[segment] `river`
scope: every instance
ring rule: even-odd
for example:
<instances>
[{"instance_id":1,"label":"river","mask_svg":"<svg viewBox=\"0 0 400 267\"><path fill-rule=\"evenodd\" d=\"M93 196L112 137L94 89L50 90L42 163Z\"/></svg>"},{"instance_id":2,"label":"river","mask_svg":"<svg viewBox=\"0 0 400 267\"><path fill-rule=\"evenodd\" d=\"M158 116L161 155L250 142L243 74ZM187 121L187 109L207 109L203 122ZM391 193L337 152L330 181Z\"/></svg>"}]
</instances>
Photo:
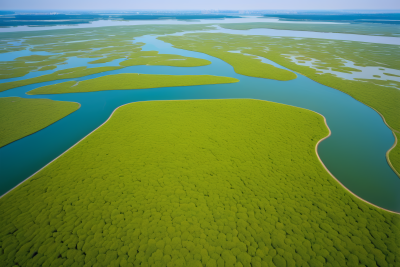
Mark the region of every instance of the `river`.
<instances>
[{"instance_id":1,"label":"river","mask_svg":"<svg viewBox=\"0 0 400 267\"><path fill-rule=\"evenodd\" d=\"M386 162L385 153L394 144L394 137L379 115L375 111L344 93L313 81L302 75L291 81L278 81L244 76L235 73L230 65L216 58L200 53L173 48L170 44L157 40L155 36L144 36L134 40L146 43L142 50L156 50L160 52L211 60L212 64L207 66L185 68L161 66L135 66L113 71L82 77L74 80L84 80L111 74L124 73L165 74L177 75L194 74L207 74L233 77L239 79L239 83L229 84L162 88L138 90L120 90L84 93L30 96L25 93L37 87L62 82L54 81L20 87L0 93L0 97L15 96L27 98L47 98L55 100L79 102L82 106L79 110L42 130L8 145L0 149L1 174L0 185L1 194L5 193L62 153L105 121L115 108L127 103L139 101L191 99L212 99L245 98L267 100L309 109L324 115L332 132L331 136L320 144L318 152L327 168L350 190L362 198L383 208L400 212L400 180ZM73 57L68 63L75 65ZM114 61L101 66L114 65Z\"/></svg>"}]
</instances>

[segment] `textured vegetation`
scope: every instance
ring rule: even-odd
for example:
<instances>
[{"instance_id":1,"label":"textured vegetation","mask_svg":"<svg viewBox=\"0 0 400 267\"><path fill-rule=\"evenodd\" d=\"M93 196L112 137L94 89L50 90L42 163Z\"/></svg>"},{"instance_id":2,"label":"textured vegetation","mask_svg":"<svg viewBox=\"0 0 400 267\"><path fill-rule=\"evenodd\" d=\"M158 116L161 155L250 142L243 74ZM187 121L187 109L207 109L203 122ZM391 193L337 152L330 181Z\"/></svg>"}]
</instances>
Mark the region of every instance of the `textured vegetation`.
<instances>
[{"instance_id":1,"label":"textured vegetation","mask_svg":"<svg viewBox=\"0 0 400 267\"><path fill-rule=\"evenodd\" d=\"M28 94L34 95L41 94L57 94L68 93L89 92L111 90L142 89L163 87L188 86L210 84L217 84L238 82L238 80L234 78L208 75L167 75L147 74L127 73L123 74L109 75L93 79L81 81L80 82L72 81L40 87L28 92Z\"/></svg>"},{"instance_id":2,"label":"textured vegetation","mask_svg":"<svg viewBox=\"0 0 400 267\"><path fill-rule=\"evenodd\" d=\"M57 101L46 99L27 99L16 97L8 97L4 98L0 98L0 148L8 144L40 130L59 120L77 110L81 106L77 103Z\"/></svg>"},{"instance_id":3,"label":"textured vegetation","mask_svg":"<svg viewBox=\"0 0 400 267\"><path fill-rule=\"evenodd\" d=\"M79 67L74 68L57 71L51 74L41 76L29 79L22 80L0 84L0 91L3 91L14 88L31 84L39 83L56 80L65 79L76 78L107 71L115 70L123 67L99 67L95 68Z\"/></svg>"},{"instance_id":4,"label":"textured vegetation","mask_svg":"<svg viewBox=\"0 0 400 267\"><path fill-rule=\"evenodd\" d=\"M281 30L307 31L322 32L330 32L352 34L387 36L399 37L400 33L400 29L398 25L370 24L366 23L360 24L311 24L289 23L278 23L258 22L253 23L240 23L220 24L220 26L227 29L240 30L246 30L259 28L263 28Z\"/></svg>"},{"instance_id":5,"label":"textured vegetation","mask_svg":"<svg viewBox=\"0 0 400 267\"><path fill-rule=\"evenodd\" d=\"M400 238L399 216L376 208L357 199L330 177L316 157L315 144L329 133L321 116L308 110L257 100L197 100L191 101L158 101L135 103L119 108L107 123L30 179L0 199L0 259L4 266L24 266L257 266L398 266L400 260L398 251Z\"/></svg>"},{"instance_id":6,"label":"textured vegetation","mask_svg":"<svg viewBox=\"0 0 400 267\"><path fill-rule=\"evenodd\" d=\"M228 34L198 33L179 36L158 37L160 39L168 42L179 48L203 52L209 50L235 51L239 50L243 53L267 58L287 68L302 74L320 83L342 91L373 108L382 114L391 128L400 132L400 121L399 117L400 111L400 83L393 81L385 81L370 79L347 80L328 73L322 73L317 69L329 66L336 71L349 72L349 68L345 64L345 60L352 61L358 66L375 66L400 70L400 58L396 55L400 54L400 46L370 43L304 38L300 40L296 38L278 38L263 36L239 36ZM307 61L313 59L318 61L317 65L313 67L298 65L290 59L294 56L300 60ZM392 162L396 159L390 157Z\"/></svg>"}]
</instances>

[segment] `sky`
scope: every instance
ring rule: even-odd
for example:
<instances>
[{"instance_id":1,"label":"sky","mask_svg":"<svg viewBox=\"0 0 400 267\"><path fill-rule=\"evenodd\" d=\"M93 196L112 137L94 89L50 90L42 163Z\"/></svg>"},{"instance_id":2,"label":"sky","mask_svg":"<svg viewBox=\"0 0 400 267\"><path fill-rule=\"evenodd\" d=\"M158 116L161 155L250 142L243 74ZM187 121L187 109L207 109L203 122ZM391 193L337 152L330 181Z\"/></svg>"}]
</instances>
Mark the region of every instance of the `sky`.
<instances>
[{"instance_id":1,"label":"sky","mask_svg":"<svg viewBox=\"0 0 400 267\"><path fill-rule=\"evenodd\" d=\"M0 0L0 10L8 10L12 9L21 10L26 10L30 9L37 10L129 10L152 9L182 10L208 10L213 9L236 10L255 10L259 9L266 10L314 10L347 9L378 9L382 10L387 9L400 9L400 0L336 0L332 1L314 0L220 0L203 0L199 1L177 0L105 0L70 0L66 1L44 0Z\"/></svg>"}]
</instances>

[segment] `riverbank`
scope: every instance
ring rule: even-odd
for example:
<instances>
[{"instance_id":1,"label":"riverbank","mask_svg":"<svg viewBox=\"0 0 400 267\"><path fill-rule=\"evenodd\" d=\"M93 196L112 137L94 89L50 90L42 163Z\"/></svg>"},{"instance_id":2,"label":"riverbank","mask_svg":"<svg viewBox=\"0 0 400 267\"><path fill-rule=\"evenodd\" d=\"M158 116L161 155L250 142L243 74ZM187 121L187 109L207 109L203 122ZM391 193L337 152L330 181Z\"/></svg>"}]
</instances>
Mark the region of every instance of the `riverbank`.
<instances>
[{"instance_id":1,"label":"riverbank","mask_svg":"<svg viewBox=\"0 0 400 267\"><path fill-rule=\"evenodd\" d=\"M317 114L321 115L324 119L327 129L328 127L329 133L326 137L325 137L318 141L317 146L316 144L315 151L317 156L320 162L328 173L330 174L332 178L336 180L342 187L355 197L365 202L366 203L371 205L375 207L376 208L384 210L391 213L398 214L400 215L400 212L392 211L378 206L362 198L355 194L350 190L333 175L325 165L321 159L318 153L318 147L320 143L331 136L331 131L326 121L326 119L323 115L316 112ZM388 155L391 150L396 146L397 140L396 138L396 141L393 146L390 150L388 150L387 154ZM391 163L388 157L389 156L387 156L388 162L391 165ZM396 172L396 170L391 166L393 170Z\"/></svg>"},{"instance_id":2,"label":"riverbank","mask_svg":"<svg viewBox=\"0 0 400 267\"><path fill-rule=\"evenodd\" d=\"M0 148L10 144L16 141L33 134L53 124L81 108L81 104L75 102L55 101L47 99L27 99L16 97L7 97L5 98L0 98Z\"/></svg>"},{"instance_id":3,"label":"riverbank","mask_svg":"<svg viewBox=\"0 0 400 267\"><path fill-rule=\"evenodd\" d=\"M400 129L400 122L398 118L400 113L400 89L384 86L371 80L367 82L362 80L346 80L329 73L319 73L318 68L329 66L343 72L349 71L342 62L344 58L361 65L377 64L379 66L387 66L398 69L397 61L393 61L393 56L398 50L398 46L390 45L372 45L367 43L334 41L328 41L321 39L307 39L295 40L291 38L277 38L262 36L236 36L232 34L199 33L180 36L173 36L159 37L159 39L169 43L178 48L210 54L208 50L217 51L238 51L242 53L262 57L272 61L288 69L306 76L316 82L343 92L376 111L383 119L385 123L392 131ZM315 68L299 65L286 56L292 54L309 59L315 59L320 62ZM390 161L391 157L387 156L389 164L399 178L399 172ZM212 56L219 57L217 53L213 52ZM323 45L324 49L317 49Z\"/></svg>"}]
</instances>

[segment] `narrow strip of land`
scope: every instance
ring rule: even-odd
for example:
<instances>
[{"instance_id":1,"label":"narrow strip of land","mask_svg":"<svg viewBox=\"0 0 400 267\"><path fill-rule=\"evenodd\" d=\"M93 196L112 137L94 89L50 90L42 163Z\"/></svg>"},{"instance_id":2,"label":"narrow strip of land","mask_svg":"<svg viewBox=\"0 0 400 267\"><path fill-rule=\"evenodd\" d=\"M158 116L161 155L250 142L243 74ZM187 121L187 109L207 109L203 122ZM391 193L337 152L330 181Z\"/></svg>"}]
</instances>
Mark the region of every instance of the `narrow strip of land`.
<instances>
[{"instance_id":1,"label":"narrow strip of land","mask_svg":"<svg viewBox=\"0 0 400 267\"><path fill-rule=\"evenodd\" d=\"M234 78L209 75L166 75L148 74L127 73L123 74L109 75L88 80L80 81L81 82L72 81L46 86L37 88L27 93L32 95L47 94L58 94L71 93L90 92L112 90L146 89L164 87L187 86L200 85L215 84L232 83L239 82L239 80Z\"/></svg>"}]
</instances>

